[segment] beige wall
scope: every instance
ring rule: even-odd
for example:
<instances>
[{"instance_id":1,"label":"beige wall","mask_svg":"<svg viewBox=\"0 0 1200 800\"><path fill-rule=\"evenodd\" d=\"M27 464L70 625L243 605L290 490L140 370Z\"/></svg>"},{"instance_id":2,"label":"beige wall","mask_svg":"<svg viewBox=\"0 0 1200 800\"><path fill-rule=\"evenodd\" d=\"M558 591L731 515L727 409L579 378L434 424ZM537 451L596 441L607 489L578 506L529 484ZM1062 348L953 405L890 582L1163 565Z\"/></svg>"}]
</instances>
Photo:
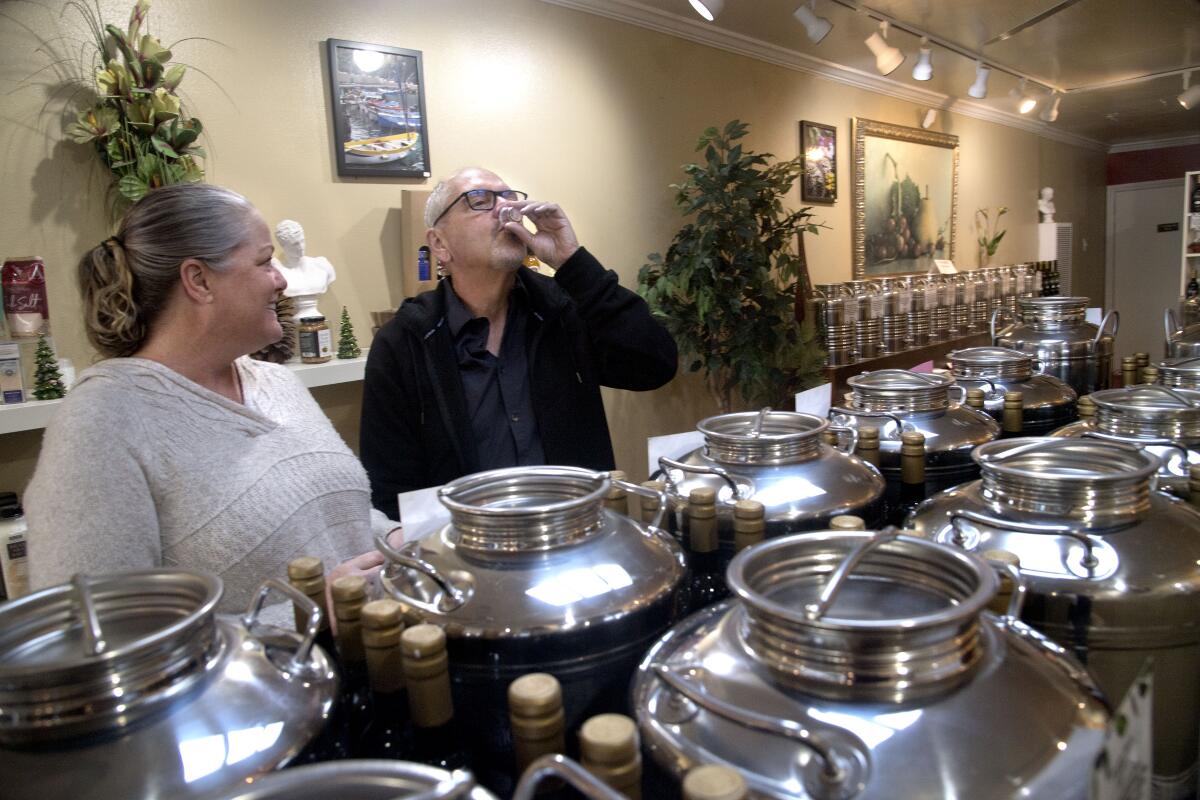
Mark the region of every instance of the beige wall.
<instances>
[{"instance_id":1,"label":"beige wall","mask_svg":"<svg viewBox=\"0 0 1200 800\"><path fill-rule=\"evenodd\" d=\"M155 0L152 28L166 43L185 37L210 37L178 46L177 57L206 71L214 81L192 72L183 83L186 102L208 129L208 178L249 195L271 224L288 216L305 225L309 253L330 258L339 273L323 306L327 314L345 304L363 341L369 328L368 312L396 306L402 298L397 272L401 250L398 208L402 188L429 189L431 181L338 179L332 163L324 41L329 36L423 50L434 177L466 164L487 164L519 188L563 204L584 243L631 286L647 253L664 250L680 223L670 190L702 129L737 117L752 124L749 146L790 158L798 149L798 121L804 118L838 126L839 202L817 212L830 229L806 243L814 280L831 281L850 278L850 120L853 115L916 127L922 109L908 103L609 20L529 0L211 0ZM0 187L0 253L39 253L49 265L52 322L60 350L82 366L92 357L82 334L72 272L77 255L106 235L105 182L87 148L61 141L60 104L45 105L54 86L53 71L26 78L47 61L36 52L37 39L84 32L63 0L47 0L45 11L31 4L5 4L0 22ZM959 264L975 265L973 209L1008 205L1008 232L997 258L1025 260L1035 256L1036 189L1054 185L1061 219L1084 226L1076 235L1080 290L1103 297L1104 156L977 119L943 113L935 129L960 136ZM619 465L640 478L644 473L644 437L683 430L713 409L695 376L685 376L656 393L605 392ZM31 472L40 434L0 435L0 488L22 489ZM351 445L356 447L359 386L318 389L318 397ZM130 3L100 0L109 20L124 26Z\"/></svg>"}]
</instances>

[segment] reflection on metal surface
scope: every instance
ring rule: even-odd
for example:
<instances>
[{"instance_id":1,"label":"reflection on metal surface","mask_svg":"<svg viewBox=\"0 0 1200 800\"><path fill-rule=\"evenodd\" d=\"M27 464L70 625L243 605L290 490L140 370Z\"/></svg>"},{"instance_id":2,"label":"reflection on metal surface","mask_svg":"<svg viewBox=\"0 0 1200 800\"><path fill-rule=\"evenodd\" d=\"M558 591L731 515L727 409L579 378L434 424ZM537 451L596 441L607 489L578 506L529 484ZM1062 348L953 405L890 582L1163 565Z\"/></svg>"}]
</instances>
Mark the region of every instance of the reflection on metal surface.
<instances>
[{"instance_id":1,"label":"reflection on metal surface","mask_svg":"<svg viewBox=\"0 0 1200 800\"><path fill-rule=\"evenodd\" d=\"M589 567L570 569L550 576L527 589L525 594L535 599L556 607L563 607L577 602L631 586L632 579L628 572L618 564L609 562Z\"/></svg>"},{"instance_id":2,"label":"reflection on metal surface","mask_svg":"<svg viewBox=\"0 0 1200 800\"><path fill-rule=\"evenodd\" d=\"M211 735L182 740L177 744L185 783L192 783L217 771L223 766L236 764L256 754L270 749L278 740L283 730L284 722L277 722Z\"/></svg>"}]
</instances>

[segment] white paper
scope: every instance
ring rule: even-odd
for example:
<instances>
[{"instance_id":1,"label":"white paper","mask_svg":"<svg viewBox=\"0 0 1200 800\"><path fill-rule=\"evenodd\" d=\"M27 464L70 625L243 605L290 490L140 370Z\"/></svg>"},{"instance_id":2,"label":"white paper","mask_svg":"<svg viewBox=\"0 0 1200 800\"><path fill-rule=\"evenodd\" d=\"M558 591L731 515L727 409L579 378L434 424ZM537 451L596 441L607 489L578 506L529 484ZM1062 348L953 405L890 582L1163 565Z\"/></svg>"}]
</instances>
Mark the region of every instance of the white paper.
<instances>
[{"instance_id":1,"label":"white paper","mask_svg":"<svg viewBox=\"0 0 1200 800\"><path fill-rule=\"evenodd\" d=\"M1098 326L1102 323L1102 309L1098 307L1096 308L1087 308L1085 312L1085 318L1087 322Z\"/></svg>"},{"instance_id":2,"label":"white paper","mask_svg":"<svg viewBox=\"0 0 1200 800\"><path fill-rule=\"evenodd\" d=\"M823 418L827 417L831 406L832 396L832 384L827 383L795 394L795 411L812 414Z\"/></svg>"},{"instance_id":3,"label":"white paper","mask_svg":"<svg viewBox=\"0 0 1200 800\"><path fill-rule=\"evenodd\" d=\"M1152 664L1148 661L1142 668L1114 713L1105 733L1104 746L1094 766L1091 778L1091 800L1149 800L1152 796L1152 723L1153 677ZM1170 792L1164 792L1164 796L1176 796Z\"/></svg>"},{"instance_id":4,"label":"white paper","mask_svg":"<svg viewBox=\"0 0 1200 800\"><path fill-rule=\"evenodd\" d=\"M952 261L947 259L934 259L934 263L941 274L956 274L957 270Z\"/></svg>"},{"instance_id":5,"label":"white paper","mask_svg":"<svg viewBox=\"0 0 1200 800\"><path fill-rule=\"evenodd\" d=\"M441 486L398 493L399 521L403 528L404 542L415 541L431 534L450 522L450 512L439 502L437 493Z\"/></svg>"},{"instance_id":6,"label":"white paper","mask_svg":"<svg viewBox=\"0 0 1200 800\"><path fill-rule=\"evenodd\" d=\"M677 460L694 450L703 446L704 438L701 432L695 430L687 432L647 438L648 474L652 474L660 468L658 459L662 456Z\"/></svg>"}]
</instances>

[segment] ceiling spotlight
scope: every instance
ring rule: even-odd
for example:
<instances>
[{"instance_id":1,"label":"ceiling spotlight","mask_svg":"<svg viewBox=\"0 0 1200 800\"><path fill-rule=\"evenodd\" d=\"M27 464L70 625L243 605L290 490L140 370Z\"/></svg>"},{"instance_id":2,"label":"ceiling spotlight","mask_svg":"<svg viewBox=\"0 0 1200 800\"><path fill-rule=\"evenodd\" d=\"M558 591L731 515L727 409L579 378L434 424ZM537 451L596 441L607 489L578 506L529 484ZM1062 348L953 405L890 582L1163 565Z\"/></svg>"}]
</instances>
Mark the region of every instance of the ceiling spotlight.
<instances>
[{"instance_id":1,"label":"ceiling spotlight","mask_svg":"<svg viewBox=\"0 0 1200 800\"><path fill-rule=\"evenodd\" d=\"M810 0L809 6L801 5L795 10L794 17L805 27L807 36L813 44L817 44L827 35L832 28L832 24L828 19L818 16L815 12L815 0Z\"/></svg>"},{"instance_id":2,"label":"ceiling spotlight","mask_svg":"<svg viewBox=\"0 0 1200 800\"><path fill-rule=\"evenodd\" d=\"M974 82L968 90L968 94L972 97L978 99L984 99L987 95L987 84L990 73L990 69L984 66L981 61L977 61L976 66L976 77Z\"/></svg>"},{"instance_id":3,"label":"ceiling spotlight","mask_svg":"<svg viewBox=\"0 0 1200 800\"><path fill-rule=\"evenodd\" d=\"M883 75L888 75L900 66L903 62L905 57L899 49L887 44L886 39L889 25L887 21L882 21L879 27L879 31L872 34L865 42L875 57L877 70Z\"/></svg>"},{"instance_id":4,"label":"ceiling spotlight","mask_svg":"<svg viewBox=\"0 0 1200 800\"><path fill-rule=\"evenodd\" d=\"M724 0L689 0L690 4L697 13L706 20L712 22L721 12L724 5Z\"/></svg>"},{"instance_id":5,"label":"ceiling spotlight","mask_svg":"<svg viewBox=\"0 0 1200 800\"><path fill-rule=\"evenodd\" d=\"M1020 114L1029 114L1037 105L1037 100L1026 91L1027 82L1027 78L1021 78L1019 85L1010 91L1009 96L1015 103Z\"/></svg>"},{"instance_id":6,"label":"ceiling spotlight","mask_svg":"<svg viewBox=\"0 0 1200 800\"><path fill-rule=\"evenodd\" d=\"M1044 106L1039 115L1040 119L1046 122L1054 122L1058 119L1059 105L1061 100L1061 96L1057 91L1053 91L1049 100Z\"/></svg>"},{"instance_id":7,"label":"ceiling spotlight","mask_svg":"<svg viewBox=\"0 0 1200 800\"><path fill-rule=\"evenodd\" d=\"M1184 73L1184 91L1176 99L1185 110L1191 110L1200 104L1200 83L1189 88L1190 77L1190 73Z\"/></svg>"},{"instance_id":8,"label":"ceiling spotlight","mask_svg":"<svg viewBox=\"0 0 1200 800\"><path fill-rule=\"evenodd\" d=\"M919 59L912 72L912 76L915 80L922 81L927 81L931 79L933 71L931 61L931 49L929 45L929 41L927 37L922 37L920 43Z\"/></svg>"},{"instance_id":9,"label":"ceiling spotlight","mask_svg":"<svg viewBox=\"0 0 1200 800\"><path fill-rule=\"evenodd\" d=\"M925 113L921 122L921 126L924 130L930 128L936 121L938 113L936 109L930 108Z\"/></svg>"}]
</instances>

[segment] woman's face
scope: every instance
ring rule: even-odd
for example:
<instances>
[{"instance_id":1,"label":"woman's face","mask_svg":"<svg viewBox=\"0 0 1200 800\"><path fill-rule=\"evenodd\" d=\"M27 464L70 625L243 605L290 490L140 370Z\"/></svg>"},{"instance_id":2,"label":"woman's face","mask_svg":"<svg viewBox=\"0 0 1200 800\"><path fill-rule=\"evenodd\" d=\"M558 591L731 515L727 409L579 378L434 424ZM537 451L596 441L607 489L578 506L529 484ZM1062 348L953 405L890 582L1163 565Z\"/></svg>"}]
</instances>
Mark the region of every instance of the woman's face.
<instances>
[{"instance_id":1,"label":"woman's face","mask_svg":"<svg viewBox=\"0 0 1200 800\"><path fill-rule=\"evenodd\" d=\"M213 290L222 321L231 340L237 343L243 354L252 353L280 340L283 334L276 314L276 302L287 283L273 263L273 247L268 227L256 210L252 212L247 237L232 253L227 267L220 272L214 272Z\"/></svg>"}]
</instances>

